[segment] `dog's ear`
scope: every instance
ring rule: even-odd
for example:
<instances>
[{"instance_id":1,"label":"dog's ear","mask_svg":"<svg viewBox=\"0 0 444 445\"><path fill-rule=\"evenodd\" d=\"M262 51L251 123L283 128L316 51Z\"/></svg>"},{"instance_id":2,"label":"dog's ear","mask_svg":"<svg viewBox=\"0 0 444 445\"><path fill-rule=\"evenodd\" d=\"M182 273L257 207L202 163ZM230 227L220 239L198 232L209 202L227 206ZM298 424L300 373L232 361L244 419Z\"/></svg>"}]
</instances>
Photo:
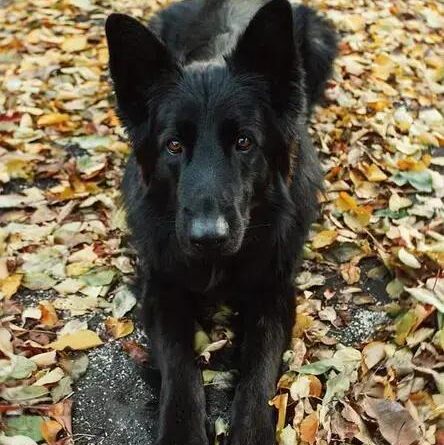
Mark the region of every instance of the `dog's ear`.
<instances>
[{"instance_id":1,"label":"dog's ear","mask_svg":"<svg viewBox=\"0 0 444 445\"><path fill-rule=\"evenodd\" d=\"M147 119L147 103L149 90L166 75L171 74L177 70L174 60L165 46L148 28L129 16L121 14L111 14L108 18L105 26L109 52L109 66L117 99L120 114L126 125L136 125Z\"/></svg>"},{"instance_id":2,"label":"dog's ear","mask_svg":"<svg viewBox=\"0 0 444 445\"><path fill-rule=\"evenodd\" d=\"M289 81L294 80L294 70L297 54L294 41L292 10L290 3L286 0L272 0L260 9L255 15L240 38L232 54L227 61L234 71L239 72L255 73L263 76L272 83L272 91L288 86Z\"/></svg>"}]
</instances>

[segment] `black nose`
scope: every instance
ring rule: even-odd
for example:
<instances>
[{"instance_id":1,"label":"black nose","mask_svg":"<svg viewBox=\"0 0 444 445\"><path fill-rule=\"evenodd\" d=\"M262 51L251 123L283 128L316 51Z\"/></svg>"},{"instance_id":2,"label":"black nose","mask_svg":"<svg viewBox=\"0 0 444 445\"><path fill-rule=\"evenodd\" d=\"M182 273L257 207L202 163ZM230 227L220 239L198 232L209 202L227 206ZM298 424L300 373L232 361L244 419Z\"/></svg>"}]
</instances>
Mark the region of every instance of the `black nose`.
<instances>
[{"instance_id":1,"label":"black nose","mask_svg":"<svg viewBox=\"0 0 444 445\"><path fill-rule=\"evenodd\" d=\"M229 228L228 224L224 217L220 216L216 218L197 217L192 219L190 229L190 241L197 247L216 248L225 242L228 238Z\"/></svg>"}]
</instances>

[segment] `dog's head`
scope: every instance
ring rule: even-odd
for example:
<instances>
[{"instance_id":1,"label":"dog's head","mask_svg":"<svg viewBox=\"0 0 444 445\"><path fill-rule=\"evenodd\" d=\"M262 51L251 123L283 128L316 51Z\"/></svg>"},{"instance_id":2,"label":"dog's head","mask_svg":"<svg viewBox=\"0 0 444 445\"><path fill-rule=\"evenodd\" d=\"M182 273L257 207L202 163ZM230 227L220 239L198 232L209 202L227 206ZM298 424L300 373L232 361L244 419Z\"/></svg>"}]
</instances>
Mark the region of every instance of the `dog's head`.
<instances>
[{"instance_id":1,"label":"dog's head","mask_svg":"<svg viewBox=\"0 0 444 445\"><path fill-rule=\"evenodd\" d=\"M294 123L304 107L300 65L294 41L291 5L285 0L273 0L257 12L231 52L220 59L208 62L196 62L183 66L175 60L166 46L148 28L126 15L114 14L107 19L106 30L110 55L110 69L115 89L120 116L127 130L147 186L161 194L162 208L174 211L177 237L184 252L189 255L231 255L240 249L257 197L274 187L284 187L291 172L290 140L294 140Z\"/></svg>"}]
</instances>

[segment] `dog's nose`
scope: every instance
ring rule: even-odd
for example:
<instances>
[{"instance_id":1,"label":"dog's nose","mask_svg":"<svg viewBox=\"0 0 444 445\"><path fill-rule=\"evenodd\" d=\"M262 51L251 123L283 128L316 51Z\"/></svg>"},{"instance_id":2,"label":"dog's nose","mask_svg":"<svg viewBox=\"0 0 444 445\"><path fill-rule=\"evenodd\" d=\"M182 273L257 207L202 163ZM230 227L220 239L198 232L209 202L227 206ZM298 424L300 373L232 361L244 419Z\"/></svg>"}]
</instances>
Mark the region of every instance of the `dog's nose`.
<instances>
[{"instance_id":1,"label":"dog's nose","mask_svg":"<svg viewBox=\"0 0 444 445\"><path fill-rule=\"evenodd\" d=\"M216 218L201 217L195 218L191 221L190 234L190 239L191 243L198 247L202 247L215 248L222 244L227 240L229 231L229 226L225 218L220 216Z\"/></svg>"}]
</instances>

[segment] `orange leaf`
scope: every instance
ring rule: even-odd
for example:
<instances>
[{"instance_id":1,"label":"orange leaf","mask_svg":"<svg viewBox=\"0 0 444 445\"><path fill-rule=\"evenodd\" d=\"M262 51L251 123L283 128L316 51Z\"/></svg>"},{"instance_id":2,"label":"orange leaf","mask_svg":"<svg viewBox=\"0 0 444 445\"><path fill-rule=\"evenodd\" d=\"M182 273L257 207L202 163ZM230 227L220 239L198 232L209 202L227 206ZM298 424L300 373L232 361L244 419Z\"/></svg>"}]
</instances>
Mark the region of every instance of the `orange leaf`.
<instances>
[{"instance_id":1,"label":"orange leaf","mask_svg":"<svg viewBox=\"0 0 444 445\"><path fill-rule=\"evenodd\" d=\"M43 325L50 327L54 327L57 323L58 321L58 317L54 307L49 301L43 301L39 303L39 307L41 311L42 315L40 321Z\"/></svg>"},{"instance_id":2,"label":"orange leaf","mask_svg":"<svg viewBox=\"0 0 444 445\"><path fill-rule=\"evenodd\" d=\"M319 424L318 416L317 412L314 412L302 420L300 427L300 435L301 441L310 443L310 445L314 444Z\"/></svg>"},{"instance_id":3,"label":"orange leaf","mask_svg":"<svg viewBox=\"0 0 444 445\"><path fill-rule=\"evenodd\" d=\"M53 420L48 420L41 424L41 433L46 442L50 445L52 445L56 444L57 440L57 436L58 434L63 428L57 421Z\"/></svg>"},{"instance_id":4,"label":"orange leaf","mask_svg":"<svg viewBox=\"0 0 444 445\"><path fill-rule=\"evenodd\" d=\"M276 395L269 403L270 406L274 406L278 411L278 420L276 428L277 431L281 431L284 427L285 425L286 415L288 400L288 393L281 393L283 394Z\"/></svg>"}]
</instances>

